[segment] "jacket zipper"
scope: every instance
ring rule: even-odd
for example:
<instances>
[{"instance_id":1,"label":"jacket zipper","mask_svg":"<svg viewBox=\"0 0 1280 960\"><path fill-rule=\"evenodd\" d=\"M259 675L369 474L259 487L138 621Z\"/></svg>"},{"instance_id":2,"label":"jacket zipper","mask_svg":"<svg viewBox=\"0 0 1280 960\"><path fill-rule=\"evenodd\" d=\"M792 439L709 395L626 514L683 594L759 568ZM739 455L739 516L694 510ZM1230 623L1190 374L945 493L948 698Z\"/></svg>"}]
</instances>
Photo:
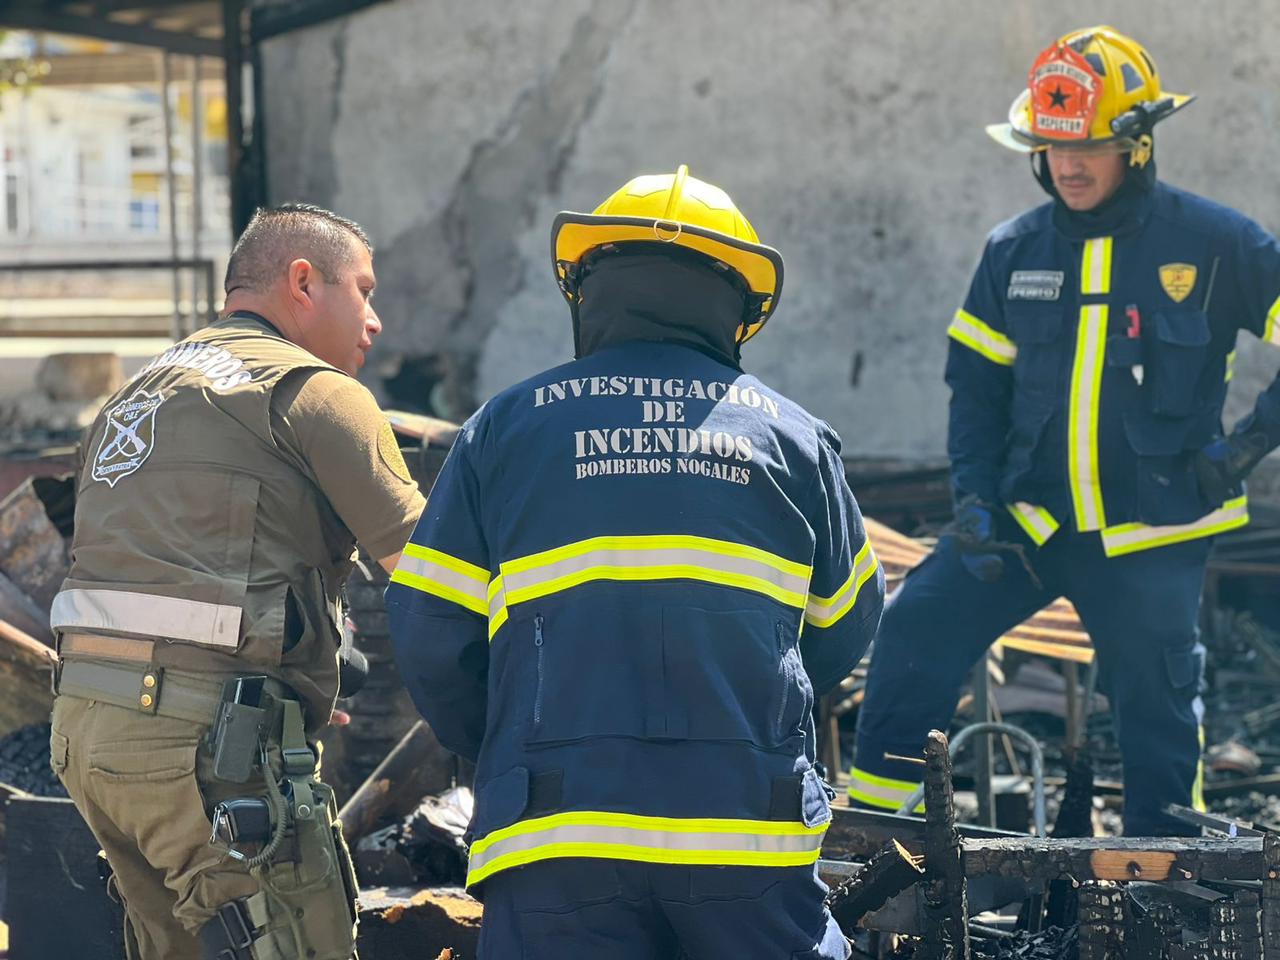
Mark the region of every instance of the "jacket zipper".
<instances>
[{"instance_id":1,"label":"jacket zipper","mask_svg":"<svg viewBox=\"0 0 1280 960\"><path fill-rule=\"evenodd\" d=\"M791 685L791 677L785 661L787 646L784 633L785 628L783 622L776 622L775 631L780 657L780 669L783 679L783 693L775 725L779 736L783 734L782 726L790 699Z\"/></svg>"},{"instance_id":2,"label":"jacket zipper","mask_svg":"<svg viewBox=\"0 0 1280 960\"><path fill-rule=\"evenodd\" d=\"M543 626L544 620L542 614L536 614L534 620L535 631L534 642L537 652L537 683L535 697L533 718L535 726L540 725L541 717L544 673L544 659L543 655L544 639Z\"/></svg>"}]
</instances>

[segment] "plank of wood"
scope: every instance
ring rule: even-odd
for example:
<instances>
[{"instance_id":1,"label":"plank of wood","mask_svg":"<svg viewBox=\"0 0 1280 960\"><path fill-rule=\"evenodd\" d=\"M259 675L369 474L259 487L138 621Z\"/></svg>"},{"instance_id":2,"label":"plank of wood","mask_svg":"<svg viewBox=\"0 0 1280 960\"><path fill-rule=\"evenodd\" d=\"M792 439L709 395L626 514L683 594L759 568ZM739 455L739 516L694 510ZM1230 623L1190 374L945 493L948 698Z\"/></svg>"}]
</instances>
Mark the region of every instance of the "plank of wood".
<instances>
[{"instance_id":1,"label":"plank of wood","mask_svg":"<svg viewBox=\"0 0 1280 960\"><path fill-rule=\"evenodd\" d=\"M1078 882L1095 879L1138 880L1261 879L1264 869L1261 838L1103 838L964 839L965 872L971 876L989 874L1022 877L1044 881L1067 877Z\"/></svg>"}]
</instances>

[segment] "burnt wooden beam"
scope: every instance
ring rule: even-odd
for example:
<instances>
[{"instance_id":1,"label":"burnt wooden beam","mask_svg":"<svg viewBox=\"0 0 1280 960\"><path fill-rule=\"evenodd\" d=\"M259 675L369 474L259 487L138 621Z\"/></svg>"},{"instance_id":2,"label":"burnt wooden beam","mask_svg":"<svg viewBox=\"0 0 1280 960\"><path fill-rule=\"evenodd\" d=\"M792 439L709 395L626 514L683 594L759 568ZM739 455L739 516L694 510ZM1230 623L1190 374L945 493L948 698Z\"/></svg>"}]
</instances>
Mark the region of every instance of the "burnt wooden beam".
<instances>
[{"instance_id":1,"label":"burnt wooden beam","mask_svg":"<svg viewBox=\"0 0 1280 960\"><path fill-rule=\"evenodd\" d=\"M890 843L896 840L900 842L914 855L922 853L925 822L923 818L838 806L832 808L833 818L823 841L822 856L830 860L868 860ZM1015 838L1023 835L1008 831L968 824L957 824L957 828L963 838Z\"/></svg>"},{"instance_id":2,"label":"burnt wooden beam","mask_svg":"<svg viewBox=\"0 0 1280 960\"><path fill-rule=\"evenodd\" d=\"M968 925L967 884L962 852L962 840L956 828L951 764L946 734L932 729L926 738L924 779L925 827L924 845L925 865L923 917L925 933L920 955L927 960L969 960L971 953Z\"/></svg>"},{"instance_id":3,"label":"burnt wooden beam","mask_svg":"<svg viewBox=\"0 0 1280 960\"><path fill-rule=\"evenodd\" d=\"M425 797L448 788L454 771L453 755L441 745L429 726L424 721L418 721L348 800L339 813L344 833L351 844L373 831L381 822L400 819L416 809Z\"/></svg>"},{"instance_id":4,"label":"burnt wooden beam","mask_svg":"<svg viewBox=\"0 0 1280 960\"><path fill-rule=\"evenodd\" d=\"M922 879L924 872L914 856L896 840L891 843L869 860L860 871L834 889L827 899L828 908L837 923L846 934L851 934L866 914L880 908L892 898Z\"/></svg>"},{"instance_id":5,"label":"burnt wooden beam","mask_svg":"<svg viewBox=\"0 0 1280 960\"><path fill-rule=\"evenodd\" d=\"M1212 904L1209 942L1211 960L1263 960L1260 899L1255 892L1241 890L1229 899L1224 899Z\"/></svg>"},{"instance_id":6,"label":"burnt wooden beam","mask_svg":"<svg viewBox=\"0 0 1280 960\"><path fill-rule=\"evenodd\" d=\"M1264 869L1260 874L1263 878L1262 891L1262 923L1265 955L1269 957L1280 957L1280 835L1268 833L1261 840L1263 865Z\"/></svg>"},{"instance_id":7,"label":"burnt wooden beam","mask_svg":"<svg viewBox=\"0 0 1280 960\"><path fill-rule=\"evenodd\" d=\"M1077 880L1168 881L1210 879L1255 880L1264 877L1263 838L1031 838L964 840L964 872L970 876L993 874L1045 882L1060 878Z\"/></svg>"},{"instance_id":8,"label":"burnt wooden beam","mask_svg":"<svg viewBox=\"0 0 1280 960\"><path fill-rule=\"evenodd\" d=\"M1079 913L1078 943L1079 960L1108 960L1112 958L1125 956L1125 922L1126 918L1125 895L1122 887L1107 881L1084 883L1078 891Z\"/></svg>"}]
</instances>

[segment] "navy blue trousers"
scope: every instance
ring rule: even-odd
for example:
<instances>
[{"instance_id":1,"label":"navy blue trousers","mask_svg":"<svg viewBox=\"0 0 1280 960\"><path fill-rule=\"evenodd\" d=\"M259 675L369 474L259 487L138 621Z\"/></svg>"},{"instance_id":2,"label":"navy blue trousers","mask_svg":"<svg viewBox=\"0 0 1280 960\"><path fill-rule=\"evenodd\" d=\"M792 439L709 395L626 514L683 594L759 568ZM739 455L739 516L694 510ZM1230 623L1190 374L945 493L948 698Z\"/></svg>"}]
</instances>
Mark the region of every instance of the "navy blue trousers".
<instances>
[{"instance_id":1,"label":"navy blue trousers","mask_svg":"<svg viewBox=\"0 0 1280 960\"><path fill-rule=\"evenodd\" d=\"M817 877L814 867L774 868L686 866L565 857L502 871L483 882L484 912L478 952L480 960L714 960L730 957L754 960L844 960L851 954L847 942L823 905L827 888Z\"/></svg>"},{"instance_id":2,"label":"navy blue trousers","mask_svg":"<svg viewBox=\"0 0 1280 960\"><path fill-rule=\"evenodd\" d=\"M981 654L1001 635L1061 595L1073 602L1094 645L1099 666L1099 687L1109 696L1123 760L1125 791L1124 830L1130 836L1176 835L1198 832L1162 812L1167 803L1190 805L1199 767L1202 706L1199 696L1205 649L1199 642L1198 620L1209 540L1202 539L1112 558L1104 555L1099 536L1059 530L1037 551L1009 517L1001 517L1000 537L1024 544L1042 586L1036 586L1016 558L1006 557L1004 575L995 583L980 582L963 567L953 545L947 539L909 575L886 608L875 643L864 703L859 717L853 775L919 782L919 766L884 759L884 753L919 757L928 730L949 728L962 686Z\"/></svg>"}]
</instances>

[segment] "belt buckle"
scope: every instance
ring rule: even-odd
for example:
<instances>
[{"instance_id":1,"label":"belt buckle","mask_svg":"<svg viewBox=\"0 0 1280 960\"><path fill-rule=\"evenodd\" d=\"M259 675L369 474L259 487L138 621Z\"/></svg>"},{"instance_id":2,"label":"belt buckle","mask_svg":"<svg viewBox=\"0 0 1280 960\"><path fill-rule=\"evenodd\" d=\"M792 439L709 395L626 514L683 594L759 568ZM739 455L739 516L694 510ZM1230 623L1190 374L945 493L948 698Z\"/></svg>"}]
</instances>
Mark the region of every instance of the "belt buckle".
<instances>
[{"instance_id":1,"label":"belt buckle","mask_svg":"<svg viewBox=\"0 0 1280 960\"><path fill-rule=\"evenodd\" d=\"M137 704L140 711L149 715L156 715L160 694L163 683L163 669L156 667L148 667L142 675L139 685L139 691Z\"/></svg>"}]
</instances>

